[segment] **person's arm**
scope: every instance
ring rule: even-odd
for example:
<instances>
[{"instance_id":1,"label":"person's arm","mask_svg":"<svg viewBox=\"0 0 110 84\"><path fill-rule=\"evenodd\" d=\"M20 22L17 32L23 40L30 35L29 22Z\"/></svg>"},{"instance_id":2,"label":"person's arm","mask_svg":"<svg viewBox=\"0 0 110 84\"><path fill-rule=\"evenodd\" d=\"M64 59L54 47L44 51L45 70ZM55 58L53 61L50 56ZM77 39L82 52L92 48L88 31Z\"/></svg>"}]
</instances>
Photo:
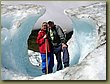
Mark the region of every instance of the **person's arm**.
<instances>
[{"instance_id":1,"label":"person's arm","mask_svg":"<svg viewBox=\"0 0 110 84\"><path fill-rule=\"evenodd\" d=\"M66 43L67 42L66 39L65 35L63 31L60 26L55 27L57 28L57 31L61 41L62 45L62 49L66 47L68 47Z\"/></svg>"},{"instance_id":2,"label":"person's arm","mask_svg":"<svg viewBox=\"0 0 110 84\"><path fill-rule=\"evenodd\" d=\"M45 41L45 39L41 32L39 32L37 38L36 43L39 43L37 44L42 45Z\"/></svg>"},{"instance_id":3,"label":"person's arm","mask_svg":"<svg viewBox=\"0 0 110 84\"><path fill-rule=\"evenodd\" d=\"M62 43L66 44L66 38L64 33L60 26L56 26L58 35L59 35L61 42Z\"/></svg>"}]
</instances>

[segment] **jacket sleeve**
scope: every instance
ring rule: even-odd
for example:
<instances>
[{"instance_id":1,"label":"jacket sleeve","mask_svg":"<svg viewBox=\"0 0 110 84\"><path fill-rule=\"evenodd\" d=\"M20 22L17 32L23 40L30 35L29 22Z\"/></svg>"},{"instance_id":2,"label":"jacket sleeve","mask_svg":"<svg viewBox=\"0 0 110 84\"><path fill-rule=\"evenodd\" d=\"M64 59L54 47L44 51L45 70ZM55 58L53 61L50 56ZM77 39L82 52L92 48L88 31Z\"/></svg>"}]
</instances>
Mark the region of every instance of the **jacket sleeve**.
<instances>
[{"instance_id":1,"label":"jacket sleeve","mask_svg":"<svg viewBox=\"0 0 110 84\"><path fill-rule=\"evenodd\" d=\"M63 31L60 26L57 25L56 28L57 28L57 32L59 36L62 43L66 43L67 42L66 39L65 35Z\"/></svg>"},{"instance_id":2,"label":"jacket sleeve","mask_svg":"<svg viewBox=\"0 0 110 84\"><path fill-rule=\"evenodd\" d=\"M45 42L45 38L44 40L42 33L39 32L37 38L36 43L38 43L40 45L44 43Z\"/></svg>"}]
</instances>

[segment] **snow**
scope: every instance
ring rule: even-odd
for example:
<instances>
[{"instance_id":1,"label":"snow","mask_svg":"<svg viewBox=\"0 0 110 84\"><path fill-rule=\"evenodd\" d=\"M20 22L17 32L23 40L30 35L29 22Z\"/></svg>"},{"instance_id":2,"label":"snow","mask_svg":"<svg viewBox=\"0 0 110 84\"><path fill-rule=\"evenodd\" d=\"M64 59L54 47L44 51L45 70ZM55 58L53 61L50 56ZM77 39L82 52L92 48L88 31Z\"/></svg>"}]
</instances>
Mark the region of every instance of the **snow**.
<instances>
[{"instance_id":1,"label":"snow","mask_svg":"<svg viewBox=\"0 0 110 84\"><path fill-rule=\"evenodd\" d=\"M27 79L32 77L26 76L27 75L17 73L13 71L9 70L5 68L2 68L1 71L2 71L1 75L1 79L4 80L29 80Z\"/></svg>"},{"instance_id":2,"label":"snow","mask_svg":"<svg viewBox=\"0 0 110 84\"><path fill-rule=\"evenodd\" d=\"M1 19L2 24L1 35L2 35L1 39L3 40L1 41L2 47L2 80L106 80L106 2L100 2L86 6L80 7L75 9L71 8L69 9L65 9L64 12L71 20L73 24L73 28L74 32L71 38L68 42L68 48L70 56L70 67L68 67L56 72L56 58L55 60L54 73L49 74L45 75L46 74L41 73L41 59L40 54L39 52L35 52L27 49L27 40L29 36L33 26L40 16L42 16L45 12L45 8L41 6L37 6L33 7L34 5L26 6L28 5L22 6L24 5L16 6L6 5L2 5L2 9L4 10L2 13L2 21ZM18 14L16 14L15 10L19 10ZM37 10L36 12L31 10ZM22 12L21 8L22 9L24 10ZM32 11L31 15L30 11ZM5 20L9 19L9 21ZM14 25L13 23L14 20Z\"/></svg>"},{"instance_id":3,"label":"snow","mask_svg":"<svg viewBox=\"0 0 110 84\"><path fill-rule=\"evenodd\" d=\"M40 53L32 51L33 50L28 50L29 59L32 65L34 65L38 67L41 67L42 60L41 59Z\"/></svg>"}]
</instances>

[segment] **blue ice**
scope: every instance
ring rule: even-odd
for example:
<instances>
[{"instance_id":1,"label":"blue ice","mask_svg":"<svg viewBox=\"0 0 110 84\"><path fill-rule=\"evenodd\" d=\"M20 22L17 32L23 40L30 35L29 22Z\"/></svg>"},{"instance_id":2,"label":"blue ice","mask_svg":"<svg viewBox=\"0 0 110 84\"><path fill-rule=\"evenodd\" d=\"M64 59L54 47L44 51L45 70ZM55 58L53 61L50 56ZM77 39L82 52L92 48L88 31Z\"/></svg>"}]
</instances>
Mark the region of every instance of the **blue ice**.
<instances>
[{"instance_id":1,"label":"blue ice","mask_svg":"<svg viewBox=\"0 0 110 84\"><path fill-rule=\"evenodd\" d=\"M15 73L23 74L31 76L37 76L42 74L42 73L41 69L38 68L30 63L28 53L28 48L27 41L29 37L29 36L31 33L32 29L34 26L34 25L39 18L45 13L45 8L42 8L41 10L40 6L38 10L37 9L35 14L35 12L32 14L29 13L28 15L21 20L19 19L22 17L23 17L21 12L21 17L20 15L18 16L15 14L9 15L11 14L6 14L2 15L1 20L2 26L3 28L1 30L1 36L2 42L1 40L2 48L2 67L4 67L9 70L12 71L17 72ZM25 9L24 11L26 11ZM38 12L40 13L37 13Z\"/></svg>"},{"instance_id":2,"label":"blue ice","mask_svg":"<svg viewBox=\"0 0 110 84\"><path fill-rule=\"evenodd\" d=\"M95 48L97 44L97 36L96 25L95 21L91 20L93 19L87 18L78 18L74 16L71 17L71 18L73 25L72 23L73 27L74 33L73 45L69 45L71 46L71 50L72 54L70 55L72 55L70 59L71 60L70 63L72 65L79 63L85 58L88 54L89 53L94 49L95 49Z\"/></svg>"}]
</instances>

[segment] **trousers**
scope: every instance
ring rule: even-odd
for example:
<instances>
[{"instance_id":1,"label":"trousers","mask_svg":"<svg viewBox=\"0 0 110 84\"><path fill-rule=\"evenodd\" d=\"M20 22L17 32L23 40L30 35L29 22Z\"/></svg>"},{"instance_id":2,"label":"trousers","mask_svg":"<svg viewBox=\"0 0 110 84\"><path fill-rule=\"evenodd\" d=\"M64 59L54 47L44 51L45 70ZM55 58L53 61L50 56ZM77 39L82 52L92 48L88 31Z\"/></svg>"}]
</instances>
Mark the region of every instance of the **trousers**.
<instances>
[{"instance_id":1,"label":"trousers","mask_svg":"<svg viewBox=\"0 0 110 84\"><path fill-rule=\"evenodd\" d=\"M48 53L48 73L52 73L53 71L54 61L54 57L53 53ZM42 72L46 74L46 54L41 54L42 64Z\"/></svg>"},{"instance_id":2,"label":"trousers","mask_svg":"<svg viewBox=\"0 0 110 84\"><path fill-rule=\"evenodd\" d=\"M65 68L69 66L69 55L68 48L66 47L62 49L62 45L57 45L59 46L55 46L53 47L53 51L56 57L57 63L57 71L61 70L63 68L61 56L61 52L63 51L63 63Z\"/></svg>"}]
</instances>

